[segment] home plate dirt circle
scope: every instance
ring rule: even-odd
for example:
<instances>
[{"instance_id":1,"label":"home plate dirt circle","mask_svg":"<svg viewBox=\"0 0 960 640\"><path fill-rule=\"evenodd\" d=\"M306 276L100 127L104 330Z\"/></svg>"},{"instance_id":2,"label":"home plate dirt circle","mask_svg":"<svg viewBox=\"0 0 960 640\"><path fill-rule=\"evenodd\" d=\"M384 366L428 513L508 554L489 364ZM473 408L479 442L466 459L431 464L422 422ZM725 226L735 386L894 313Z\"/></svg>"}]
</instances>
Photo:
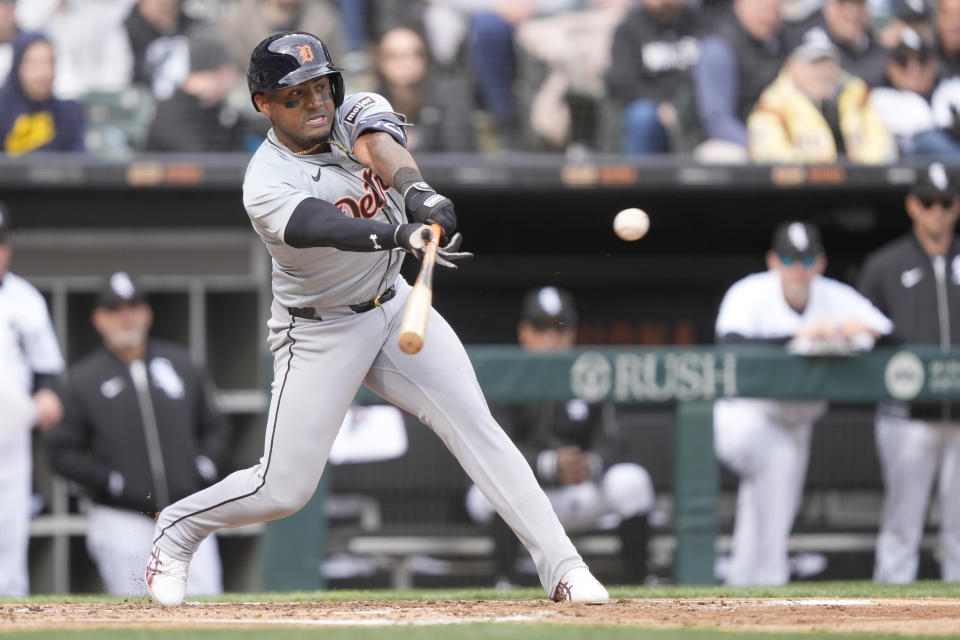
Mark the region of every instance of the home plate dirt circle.
<instances>
[{"instance_id":1,"label":"home plate dirt circle","mask_svg":"<svg viewBox=\"0 0 960 640\"><path fill-rule=\"evenodd\" d=\"M818 631L937 635L955 634L960 628L960 600L941 598L892 599L888 598L845 599L840 598L746 599L722 597L675 599L616 599L605 605L558 603L542 600L393 601L208 603L191 601L177 608L166 608L141 600L106 603L0 603L0 632L43 628L80 629L107 627L184 628L368 626L453 624L485 622L633 626L653 628L708 628L733 631L803 632Z\"/></svg>"}]
</instances>

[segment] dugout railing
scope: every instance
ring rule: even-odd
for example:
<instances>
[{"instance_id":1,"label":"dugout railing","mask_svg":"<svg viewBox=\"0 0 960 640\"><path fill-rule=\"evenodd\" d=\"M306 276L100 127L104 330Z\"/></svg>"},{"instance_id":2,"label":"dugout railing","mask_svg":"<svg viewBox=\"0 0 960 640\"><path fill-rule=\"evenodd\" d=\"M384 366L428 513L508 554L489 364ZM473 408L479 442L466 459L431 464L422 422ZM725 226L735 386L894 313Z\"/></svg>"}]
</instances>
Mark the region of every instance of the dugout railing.
<instances>
[{"instance_id":1,"label":"dugout railing","mask_svg":"<svg viewBox=\"0 0 960 640\"><path fill-rule=\"evenodd\" d=\"M473 347L470 352L477 374L489 402L561 401L577 397L594 402L675 404L673 475L673 518L675 542L673 581L680 584L713 583L718 532L717 505L720 473L712 444L712 402L721 397L814 398L847 403L872 403L883 398L932 403L960 398L960 350L945 351L930 347L885 348L854 355L797 356L778 347L742 346L735 348L577 348L563 354L529 354L515 347ZM289 541L288 530L304 536L303 522L282 522L268 524L266 536L293 558L291 545L276 540ZM391 553L390 542L380 541L357 547L356 551ZM394 541L393 555L403 556L411 540L399 536ZM322 514L317 510L312 527L322 527ZM376 401L374 394L362 393L360 400ZM294 579L289 566L283 579Z\"/></svg>"}]
</instances>

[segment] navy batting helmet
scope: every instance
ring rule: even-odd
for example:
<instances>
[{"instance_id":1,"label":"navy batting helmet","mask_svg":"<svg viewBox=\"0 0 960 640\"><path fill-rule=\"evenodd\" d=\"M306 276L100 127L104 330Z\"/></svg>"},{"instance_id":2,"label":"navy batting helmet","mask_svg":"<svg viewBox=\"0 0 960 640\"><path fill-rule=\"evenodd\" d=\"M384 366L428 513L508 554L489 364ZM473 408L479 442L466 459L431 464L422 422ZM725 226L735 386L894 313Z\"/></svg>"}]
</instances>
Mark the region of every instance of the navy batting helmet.
<instances>
[{"instance_id":1,"label":"navy batting helmet","mask_svg":"<svg viewBox=\"0 0 960 640\"><path fill-rule=\"evenodd\" d=\"M272 35L260 42L252 52L247 74L248 85L252 101L255 94L263 91L287 88L321 76L329 76L336 106L340 107L344 98L344 85L340 69L334 66L327 47L314 35L303 32L282 32ZM254 106L259 110L254 99Z\"/></svg>"}]
</instances>

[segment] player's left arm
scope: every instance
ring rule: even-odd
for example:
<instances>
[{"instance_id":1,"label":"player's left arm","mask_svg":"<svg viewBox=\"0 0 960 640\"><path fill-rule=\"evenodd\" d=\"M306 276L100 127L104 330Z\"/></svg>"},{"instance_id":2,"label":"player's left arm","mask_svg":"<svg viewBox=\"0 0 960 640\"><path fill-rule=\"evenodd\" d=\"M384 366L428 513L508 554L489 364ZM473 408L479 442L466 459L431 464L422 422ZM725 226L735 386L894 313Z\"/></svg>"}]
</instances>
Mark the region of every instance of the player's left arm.
<instances>
[{"instance_id":1,"label":"player's left arm","mask_svg":"<svg viewBox=\"0 0 960 640\"><path fill-rule=\"evenodd\" d=\"M36 426L41 430L47 430L59 421L63 414L63 407L56 391L59 376L63 369L64 363L54 329L45 303L39 293L32 295L29 304L32 309L30 314L35 320L27 325L21 339L22 346L33 373L32 396L36 412Z\"/></svg>"},{"instance_id":2,"label":"player's left arm","mask_svg":"<svg viewBox=\"0 0 960 640\"><path fill-rule=\"evenodd\" d=\"M399 141L394 133L371 127L357 136L353 149L353 154L361 163L370 168L389 186L395 188L402 194L406 208L412 220L425 224L436 223L441 227L444 237L451 238L456 229L457 221L452 201L439 193L424 181L415 160L403 144Z\"/></svg>"}]
</instances>

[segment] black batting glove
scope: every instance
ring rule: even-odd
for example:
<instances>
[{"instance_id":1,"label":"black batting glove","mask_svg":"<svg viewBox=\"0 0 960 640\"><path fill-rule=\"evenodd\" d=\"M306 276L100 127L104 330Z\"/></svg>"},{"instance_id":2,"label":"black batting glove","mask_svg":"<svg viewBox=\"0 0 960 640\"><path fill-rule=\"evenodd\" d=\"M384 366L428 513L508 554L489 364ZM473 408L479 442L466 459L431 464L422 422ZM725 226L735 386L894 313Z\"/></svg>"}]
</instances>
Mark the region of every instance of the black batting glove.
<instances>
[{"instance_id":1,"label":"black batting glove","mask_svg":"<svg viewBox=\"0 0 960 640\"><path fill-rule=\"evenodd\" d=\"M404 202L411 219L425 224L436 223L441 227L443 236L450 237L456 229L457 221L452 200L438 193L425 182L420 181L407 186L403 193Z\"/></svg>"},{"instance_id":2,"label":"black batting glove","mask_svg":"<svg viewBox=\"0 0 960 640\"><path fill-rule=\"evenodd\" d=\"M422 259L425 246L431 237L431 230L429 226L417 223L401 224L395 229L394 238L397 246L410 253L418 259ZM455 262L472 258L473 254L469 252L458 252L462 239L462 235L456 232L444 246L438 246L437 250L436 263L444 267L456 269Z\"/></svg>"}]
</instances>

